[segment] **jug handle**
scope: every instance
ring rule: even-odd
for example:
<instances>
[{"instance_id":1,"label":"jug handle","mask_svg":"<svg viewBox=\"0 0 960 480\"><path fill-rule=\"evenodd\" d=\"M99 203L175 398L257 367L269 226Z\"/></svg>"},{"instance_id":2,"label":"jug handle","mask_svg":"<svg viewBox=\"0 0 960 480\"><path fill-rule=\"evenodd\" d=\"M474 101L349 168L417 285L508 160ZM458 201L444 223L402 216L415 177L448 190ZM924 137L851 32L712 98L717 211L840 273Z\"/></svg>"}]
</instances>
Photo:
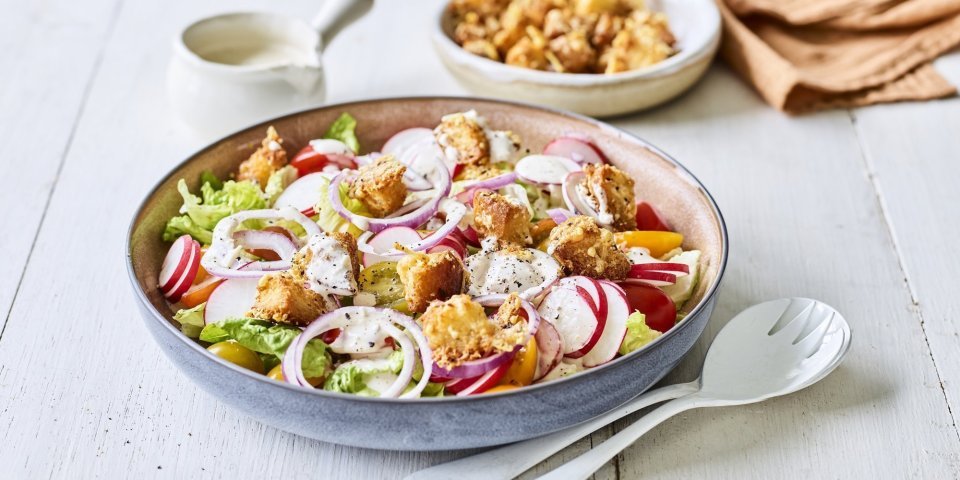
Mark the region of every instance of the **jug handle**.
<instances>
[{"instance_id":1,"label":"jug handle","mask_svg":"<svg viewBox=\"0 0 960 480\"><path fill-rule=\"evenodd\" d=\"M323 41L323 45L327 45L337 33L350 23L359 18L370 9L374 0L326 0L321 9L313 19L310 24L320 35Z\"/></svg>"}]
</instances>

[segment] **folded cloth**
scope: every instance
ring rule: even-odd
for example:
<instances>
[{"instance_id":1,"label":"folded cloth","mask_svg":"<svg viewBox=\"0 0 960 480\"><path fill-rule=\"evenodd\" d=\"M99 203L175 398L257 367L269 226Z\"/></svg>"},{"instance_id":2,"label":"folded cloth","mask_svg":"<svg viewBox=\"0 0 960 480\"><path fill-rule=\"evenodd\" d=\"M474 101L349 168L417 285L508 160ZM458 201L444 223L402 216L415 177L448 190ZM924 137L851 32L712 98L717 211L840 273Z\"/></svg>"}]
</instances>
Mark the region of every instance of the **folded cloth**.
<instances>
[{"instance_id":1,"label":"folded cloth","mask_svg":"<svg viewBox=\"0 0 960 480\"><path fill-rule=\"evenodd\" d=\"M721 54L726 61L757 89L761 96L774 107L791 113L905 100L924 100L954 95L958 91L930 65L935 58L960 44L960 0L717 0L725 23Z\"/></svg>"}]
</instances>

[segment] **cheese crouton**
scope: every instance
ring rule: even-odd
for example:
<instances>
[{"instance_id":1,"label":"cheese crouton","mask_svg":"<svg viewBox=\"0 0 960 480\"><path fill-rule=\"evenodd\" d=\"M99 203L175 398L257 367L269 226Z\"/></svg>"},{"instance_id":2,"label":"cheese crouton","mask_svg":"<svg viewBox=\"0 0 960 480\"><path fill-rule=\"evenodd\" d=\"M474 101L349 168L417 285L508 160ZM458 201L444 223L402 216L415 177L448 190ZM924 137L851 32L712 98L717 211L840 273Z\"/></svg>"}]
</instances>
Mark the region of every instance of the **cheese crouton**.
<instances>
[{"instance_id":1,"label":"cheese crouton","mask_svg":"<svg viewBox=\"0 0 960 480\"><path fill-rule=\"evenodd\" d=\"M406 167L391 156L384 156L379 158L374 162L360 167L358 177L353 180L348 192L349 196L362 202L375 217L384 217L402 207L405 202L407 194L407 188L403 181L403 176L406 171Z\"/></svg>"},{"instance_id":2,"label":"cheese crouton","mask_svg":"<svg viewBox=\"0 0 960 480\"><path fill-rule=\"evenodd\" d=\"M625 173L612 165L589 164L584 167L585 181L578 187L587 199L592 202L600 215L600 219L603 224L609 225L617 231L636 230L636 203L634 191L634 181Z\"/></svg>"},{"instance_id":3,"label":"cheese crouton","mask_svg":"<svg viewBox=\"0 0 960 480\"><path fill-rule=\"evenodd\" d=\"M488 319L484 308L466 295L456 295L444 302L433 302L419 320L433 354L433 359L436 364L444 368L451 368L468 361L483 358L497 353L510 351L523 340L526 324L518 315L504 314L505 319L492 321ZM513 302L504 302L509 305L506 311L512 312ZM500 322L504 322L507 328L501 328Z\"/></svg>"},{"instance_id":4,"label":"cheese crouton","mask_svg":"<svg viewBox=\"0 0 960 480\"><path fill-rule=\"evenodd\" d=\"M486 165L490 163L490 146L482 125L478 121L474 112L448 114L441 118L441 123L434 129L434 134L445 155L456 163L467 165Z\"/></svg>"},{"instance_id":5,"label":"cheese crouton","mask_svg":"<svg viewBox=\"0 0 960 480\"><path fill-rule=\"evenodd\" d=\"M304 287L302 283L296 280L288 272L274 272L262 276L258 282L256 300L251 310L246 313L249 317L297 325L307 325L321 315L329 311L328 299L324 296Z\"/></svg>"},{"instance_id":6,"label":"cheese crouton","mask_svg":"<svg viewBox=\"0 0 960 480\"><path fill-rule=\"evenodd\" d=\"M239 181L248 180L257 182L261 189L265 187L270 176L287 164L287 155L282 146L283 140L271 125L267 131L267 136L262 142L260 147L246 160L240 164L237 177Z\"/></svg>"},{"instance_id":7,"label":"cheese crouton","mask_svg":"<svg viewBox=\"0 0 960 480\"><path fill-rule=\"evenodd\" d=\"M627 277L631 263L625 254L616 246L613 233L600 227L593 218L582 216L573 216L552 230L548 240L547 250L563 267L568 275L579 275L614 280L621 280Z\"/></svg>"},{"instance_id":8,"label":"cheese crouton","mask_svg":"<svg viewBox=\"0 0 960 480\"><path fill-rule=\"evenodd\" d=\"M424 312L432 300L445 300L464 291L466 277L463 262L454 252L448 250L430 254L415 252L402 257L397 265L397 272L404 287L404 297L410 311L417 312Z\"/></svg>"},{"instance_id":9,"label":"cheese crouton","mask_svg":"<svg viewBox=\"0 0 960 480\"><path fill-rule=\"evenodd\" d=\"M473 200L474 222L474 227L481 238L494 237L501 241L527 245L532 243L530 228L531 214L526 207L496 192L484 191L476 194Z\"/></svg>"}]
</instances>

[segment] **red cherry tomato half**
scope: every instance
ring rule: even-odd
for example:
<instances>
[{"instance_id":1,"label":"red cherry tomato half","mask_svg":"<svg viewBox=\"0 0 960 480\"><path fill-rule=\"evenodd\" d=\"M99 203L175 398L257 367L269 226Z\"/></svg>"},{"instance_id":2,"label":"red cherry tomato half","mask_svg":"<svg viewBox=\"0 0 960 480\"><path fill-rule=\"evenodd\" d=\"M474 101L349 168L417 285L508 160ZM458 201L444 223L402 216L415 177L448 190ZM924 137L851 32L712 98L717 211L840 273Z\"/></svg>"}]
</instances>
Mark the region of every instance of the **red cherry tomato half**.
<instances>
[{"instance_id":1,"label":"red cherry tomato half","mask_svg":"<svg viewBox=\"0 0 960 480\"><path fill-rule=\"evenodd\" d=\"M636 218L637 226L637 230L646 231L672 231L652 205L647 202L637 202Z\"/></svg>"},{"instance_id":2,"label":"red cherry tomato half","mask_svg":"<svg viewBox=\"0 0 960 480\"><path fill-rule=\"evenodd\" d=\"M620 283L626 294L630 312L639 311L645 315L645 322L650 328L662 332L668 331L676 323L676 306L669 296L658 288L649 285L630 283Z\"/></svg>"},{"instance_id":3,"label":"red cherry tomato half","mask_svg":"<svg viewBox=\"0 0 960 480\"><path fill-rule=\"evenodd\" d=\"M356 170L357 166L354 160L348 156L336 154L321 154L314 151L311 145L308 144L291 160L290 165L297 169L299 176L303 176L312 173L322 171L326 166L331 165L343 169L347 168Z\"/></svg>"},{"instance_id":4,"label":"red cherry tomato half","mask_svg":"<svg viewBox=\"0 0 960 480\"><path fill-rule=\"evenodd\" d=\"M334 342L340 334L341 330L337 328L338 329L332 329L325 332L320 335L321 340L328 345Z\"/></svg>"}]
</instances>

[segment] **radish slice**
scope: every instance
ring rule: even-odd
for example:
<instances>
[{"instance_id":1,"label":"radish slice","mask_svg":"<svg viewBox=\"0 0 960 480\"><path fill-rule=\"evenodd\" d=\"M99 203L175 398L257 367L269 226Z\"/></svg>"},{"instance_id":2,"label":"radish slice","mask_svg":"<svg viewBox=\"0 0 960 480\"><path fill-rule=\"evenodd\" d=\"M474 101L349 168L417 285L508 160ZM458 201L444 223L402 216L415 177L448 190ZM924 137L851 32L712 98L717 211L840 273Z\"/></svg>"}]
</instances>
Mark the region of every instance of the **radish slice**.
<instances>
[{"instance_id":1,"label":"radish slice","mask_svg":"<svg viewBox=\"0 0 960 480\"><path fill-rule=\"evenodd\" d=\"M581 350L588 351L597 343L604 328L605 319L598 318L595 305L575 289L567 287L557 287L550 291L539 305L538 311L542 319L552 322L562 340L564 355L572 354L577 355Z\"/></svg>"},{"instance_id":2,"label":"radish slice","mask_svg":"<svg viewBox=\"0 0 960 480\"><path fill-rule=\"evenodd\" d=\"M647 263L640 263L631 265L631 273L636 272L645 271L678 272L688 274L689 272L689 266L683 263L671 262L651 262Z\"/></svg>"},{"instance_id":3,"label":"radish slice","mask_svg":"<svg viewBox=\"0 0 960 480\"><path fill-rule=\"evenodd\" d=\"M362 261L364 267L368 267L374 264L385 261L396 261L399 255L379 255L371 252L377 252L381 253L394 252L394 245L398 243L405 245L415 244L421 240L420 234L412 228L401 226L386 229L372 236L366 244L370 248L364 253Z\"/></svg>"},{"instance_id":4,"label":"radish slice","mask_svg":"<svg viewBox=\"0 0 960 480\"><path fill-rule=\"evenodd\" d=\"M393 136L383 145L382 153L394 155L395 159L409 168L404 175L404 181L409 189L418 191L432 188L432 183L429 178L436 168L436 159L442 159L443 155L433 136L433 131L428 128L411 128L399 132Z\"/></svg>"},{"instance_id":5,"label":"radish slice","mask_svg":"<svg viewBox=\"0 0 960 480\"><path fill-rule=\"evenodd\" d=\"M625 281L630 281L649 284L657 287L675 284L677 279L677 275L669 272L648 270L634 270L632 267L627 280Z\"/></svg>"},{"instance_id":6,"label":"radish slice","mask_svg":"<svg viewBox=\"0 0 960 480\"><path fill-rule=\"evenodd\" d=\"M554 139L544 149L543 154L548 155L554 155L570 159L581 164L594 163L598 164L606 162L606 158L600 149L591 142L585 138L573 138L569 136L565 136Z\"/></svg>"},{"instance_id":7,"label":"radish slice","mask_svg":"<svg viewBox=\"0 0 960 480\"><path fill-rule=\"evenodd\" d=\"M181 274L177 282L165 295L171 302L177 303L184 293L189 290L199 270L201 254L201 248L198 242L190 238L189 241L191 245L188 247L189 257L185 269Z\"/></svg>"},{"instance_id":8,"label":"radish slice","mask_svg":"<svg viewBox=\"0 0 960 480\"><path fill-rule=\"evenodd\" d=\"M183 235L174 241L164 258L158 278L158 285L161 291L165 294L173 289L173 288L180 280L188 264L194 242L192 238L188 235Z\"/></svg>"},{"instance_id":9,"label":"radish slice","mask_svg":"<svg viewBox=\"0 0 960 480\"><path fill-rule=\"evenodd\" d=\"M303 176L292 183L280 194L273 207L278 208L288 206L293 208L307 216L312 216L316 214L314 207L321 197L320 190L322 185L329 184L330 175L326 173L318 172Z\"/></svg>"},{"instance_id":10,"label":"radish slice","mask_svg":"<svg viewBox=\"0 0 960 480\"><path fill-rule=\"evenodd\" d=\"M462 261L467 255L467 247L459 240L455 236L451 235L444 238L435 246L426 250L426 253L436 253L448 250L452 251L459 256Z\"/></svg>"},{"instance_id":11,"label":"radish slice","mask_svg":"<svg viewBox=\"0 0 960 480\"><path fill-rule=\"evenodd\" d=\"M605 325L602 335L596 344L582 359L584 367L589 368L604 364L615 358L626 334L626 321L630 311L625 295L611 282L602 279L599 283L607 299L608 309Z\"/></svg>"},{"instance_id":12,"label":"radish slice","mask_svg":"<svg viewBox=\"0 0 960 480\"><path fill-rule=\"evenodd\" d=\"M582 170L582 167L574 161L568 158L550 155L529 155L520 160L516 165L515 171L520 178L528 182L540 185L558 185L562 183L564 178L568 173Z\"/></svg>"},{"instance_id":13,"label":"radish slice","mask_svg":"<svg viewBox=\"0 0 960 480\"><path fill-rule=\"evenodd\" d=\"M470 381L471 379L456 381L456 384L452 385L448 382L447 387L458 396L465 396L482 393L493 387L499 382L509 369L513 362L507 362Z\"/></svg>"},{"instance_id":14,"label":"radish slice","mask_svg":"<svg viewBox=\"0 0 960 480\"><path fill-rule=\"evenodd\" d=\"M535 337L538 348L538 363L535 375L533 381L538 381L559 365L563 356L563 348L562 339L553 324L548 321L542 321Z\"/></svg>"},{"instance_id":15,"label":"radish slice","mask_svg":"<svg viewBox=\"0 0 960 480\"><path fill-rule=\"evenodd\" d=\"M204 311L204 320L205 324L215 323L230 318L245 317L247 312L253 307L256 301L258 278L235 278L226 280L214 289L207 301Z\"/></svg>"},{"instance_id":16,"label":"radish slice","mask_svg":"<svg viewBox=\"0 0 960 480\"><path fill-rule=\"evenodd\" d=\"M593 305L596 316L605 322L608 310L608 306L606 297L598 281L592 278L584 276L565 277L558 283L577 290L582 296L586 296ZM575 352L566 354L567 357L574 358L579 358L585 355L593 346L600 337L602 326L598 326L593 344L587 345Z\"/></svg>"}]
</instances>

